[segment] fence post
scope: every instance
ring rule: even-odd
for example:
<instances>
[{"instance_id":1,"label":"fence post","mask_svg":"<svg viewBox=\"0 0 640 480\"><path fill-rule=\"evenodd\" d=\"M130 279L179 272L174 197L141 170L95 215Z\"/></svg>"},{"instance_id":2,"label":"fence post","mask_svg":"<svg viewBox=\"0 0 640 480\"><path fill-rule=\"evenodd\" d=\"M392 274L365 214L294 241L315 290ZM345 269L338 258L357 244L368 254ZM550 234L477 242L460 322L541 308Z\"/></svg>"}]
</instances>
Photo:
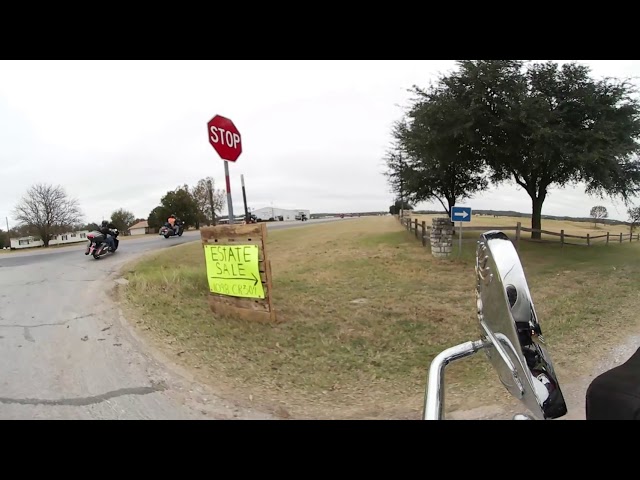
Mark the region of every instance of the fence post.
<instances>
[{"instance_id":1,"label":"fence post","mask_svg":"<svg viewBox=\"0 0 640 480\"><path fill-rule=\"evenodd\" d=\"M417 239L418 237L418 219L416 218L415 217L414 221L415 235Z\"/></svg>"},{"instance_id":2,"label":"fence post","mask_svg":"<svg viewBox=\"0 0 640 480\"><path fill-rule=\"evenodd\" d=\"M590 235L591 234L587 233L587 238L586 236L587 242L587 246L590 246Z\"/></svg>"},{"instance_id":3,"label":"fence post","mask_svg":"<svg viewBox=\"0 0 640 480\"><path fill-rule=\"evenodd\" d=\"M520 238L521 234L521 222L517 222L516 231L516 250L519 251Z\"/></svg>"},{"instance_id":4,"label":"fence post","mask_svg":"<svg viewBox=\"0 0 640 480\"><path fill-rule=\"evenodd\" d=\"M630 233L630 242L632 242L632 237L633 237L632 233Z\"/></svg>"},{"instance_id":5,"label":"fence post","mask_svg":"<svg viewBox=\"0 0 640 480\"><path fill-rule=\"evenodd\" d=\"M620 234L619 241L619 243L622 243L623 235L622 231Z\"/></svg>"},{"instance_id":6,"label":"fence post","mask_svg":"<svg viewBox=\"0 0 640 480\"><path fill-rule=\"evenodd\" d=\"M608 245L609 244L610 232L607 232L606 241L606 245Z\"/></svg>"},{"instance_id":7,"label":"fence post","mask_svg":"<svg viewBox=\"0 0 640 480\"><path fill-rule=\"evenodd\" d=\"M564 246L565 241L564 236L564 229L562 229L560 233L561 248L565 247Z\"/></svg>"},{"instance_id":8,"label":"fence post","mask_svg":"<svg viewBox=\"0 0 640 480\"><path fill-rule=\"evenodd\" d=\"M426 247L427 236L426 231L426 221L423 220L422 223L422 243L423 247Z\"/></svg>"}]
</instances>

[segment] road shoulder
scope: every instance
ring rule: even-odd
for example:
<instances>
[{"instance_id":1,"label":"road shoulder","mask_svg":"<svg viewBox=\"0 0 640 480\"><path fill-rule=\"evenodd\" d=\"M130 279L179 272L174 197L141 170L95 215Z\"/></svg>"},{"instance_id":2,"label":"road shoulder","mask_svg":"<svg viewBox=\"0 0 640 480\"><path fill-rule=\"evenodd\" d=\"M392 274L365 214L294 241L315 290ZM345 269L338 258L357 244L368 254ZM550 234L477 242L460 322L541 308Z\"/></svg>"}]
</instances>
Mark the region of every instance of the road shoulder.
<instances>
[{"instance_id":1,"label":"road shoulder","mask_svg":"<svg viewBox=\"0 0 640 480\"><path fill-rule=\"evenodd\" d=\"M157 250L140 254L122 266L111 277L111 285L105 291L105 301L109 303L109 307L117 309L119 324L126 332L139 351L163 371L168 388L167 393L186 406L201 413L203 418L214 419L272 419L274 414L264 412L239 404L228 396L216 391L204 382L200 381L197 373L180 365L171 359L171 355L177 355L170 347L168 351L166 345L160 346L158 340L148 332L136 325L135 314L120 298L120 290L127 282L124 276L127 271L131 271L137 263L157 253ZM181 244L172 248L181 248Z\"/></svg>"}]
</instances>

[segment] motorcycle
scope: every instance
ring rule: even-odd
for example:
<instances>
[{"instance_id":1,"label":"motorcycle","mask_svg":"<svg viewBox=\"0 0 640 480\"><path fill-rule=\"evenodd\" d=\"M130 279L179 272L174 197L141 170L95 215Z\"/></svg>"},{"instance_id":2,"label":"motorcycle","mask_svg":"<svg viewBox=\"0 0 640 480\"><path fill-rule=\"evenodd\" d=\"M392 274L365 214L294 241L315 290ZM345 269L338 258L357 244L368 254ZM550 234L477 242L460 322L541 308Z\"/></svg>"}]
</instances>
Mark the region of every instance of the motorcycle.
<instances>
[{"instance_id":1,"label":"motorcycle","mask_svg":"<svg viewBox=\"0 0 640 480\"><path fill-rule=\"evenodd\" d=\"M98 259L109 253L114 253L118 249L119 243L118 236L120 231L116 230L110 230L114 239L115 249L111 250L105 240L105 235L98 231L95 231L87 234L88 244L85 251L85 255L92 255L94 259Z\"/></svg>"},{"instance_id":2,"label":"motorcycle","mask_svg":"<svg viewBox=\"0 0 640 480\"><path fill-rule=\"evenodd\" d=\"M160 228L159 235L164 237L166 240L170 237L175 236L181 237L184 232L184 222L176 222L176 226L179 227L177 233L174 228L173 228L167 223Z\"/></svg>"},{"instance_id":3,"label":"motorcycle","mask_svg":"<svg viewBox=\"0 0 640 480\"><path fill-rule=\"evenodd\" d=\"M520 259L513 244L505 233L494 230L482 233L477 243L475 271L476 277L476 310L481 338L451 347L438 354L430 365L423 411L423 420L444 420L444 397L445 367L452 362L483 351L509 393L520 401L530 414L516 414L513 420L549 420L559 418L567 414L568 410L552 361L548 353ZM586 419L640 419L640 348L626 363L603 373L592 381L586 392Z\"/></svg>"}]
</instances>

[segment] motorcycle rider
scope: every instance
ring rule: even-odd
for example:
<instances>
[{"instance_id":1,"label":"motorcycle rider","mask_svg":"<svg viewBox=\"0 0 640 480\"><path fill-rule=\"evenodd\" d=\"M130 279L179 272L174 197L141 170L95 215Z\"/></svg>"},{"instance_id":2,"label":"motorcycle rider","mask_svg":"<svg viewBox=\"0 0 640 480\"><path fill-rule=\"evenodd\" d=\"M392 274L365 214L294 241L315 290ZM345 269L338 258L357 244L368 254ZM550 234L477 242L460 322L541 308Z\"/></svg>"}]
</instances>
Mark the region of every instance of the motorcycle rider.
<instances>
[{"instance_id":1,"label":"motorcycle rider","mask_svg":"<svg viewBox=\"0 0 640 480\"><path fill-rule=\"evenodd\" d=\"M182 229L184 224L183 221L178 217L176 217L175 222L175 230L176 234L179 234L181 227Z\"/></svg>"},{"instance_id":2,"label":"motorcycle rider","mask_svg":"<svg viewBox=\"0 0 640 480\"><path fill-rule=\"evenodd\" d=\"M168 218L167 224L174 232L175 235L178 235L181 222L174 213Z\"/></svg>"},{"instance_id":3,"label":"motorcycle rider","mask_svg":"<svg viewBox=\"0 0 640 480\"><path fill-rule=\"evenodd\" d=\"M105 244L106 242L111 252L115 251L115 242L111 230L115 230L116 226L112 223L106 220L103 220L99 229L99 232L104 235L105 239Z\"/></svg>"}]
</instances>

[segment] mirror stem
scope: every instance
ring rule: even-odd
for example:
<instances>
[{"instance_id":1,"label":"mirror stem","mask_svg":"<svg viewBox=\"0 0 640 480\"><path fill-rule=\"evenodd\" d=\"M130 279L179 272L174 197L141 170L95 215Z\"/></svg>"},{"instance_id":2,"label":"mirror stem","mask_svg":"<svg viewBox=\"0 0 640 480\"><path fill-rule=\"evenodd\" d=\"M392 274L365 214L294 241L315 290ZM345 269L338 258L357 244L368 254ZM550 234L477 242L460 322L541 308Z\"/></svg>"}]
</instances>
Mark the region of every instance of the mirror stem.
<instances>
[{"instance_id":1,"label":"mirror stem","mask_svg":"<svg viewBox=\"0 0 640 480\"><path fill-rule=\"evenodd\" d=\"M443 351L434 358L430 366L426 392L423 419L426 420L442 420L444 409L444 375L445 367L450 363L456 360L470 356L486 346L483 341L479 340L474 342L469 341L447 349Z\"/></svg>"}]
</instances>

